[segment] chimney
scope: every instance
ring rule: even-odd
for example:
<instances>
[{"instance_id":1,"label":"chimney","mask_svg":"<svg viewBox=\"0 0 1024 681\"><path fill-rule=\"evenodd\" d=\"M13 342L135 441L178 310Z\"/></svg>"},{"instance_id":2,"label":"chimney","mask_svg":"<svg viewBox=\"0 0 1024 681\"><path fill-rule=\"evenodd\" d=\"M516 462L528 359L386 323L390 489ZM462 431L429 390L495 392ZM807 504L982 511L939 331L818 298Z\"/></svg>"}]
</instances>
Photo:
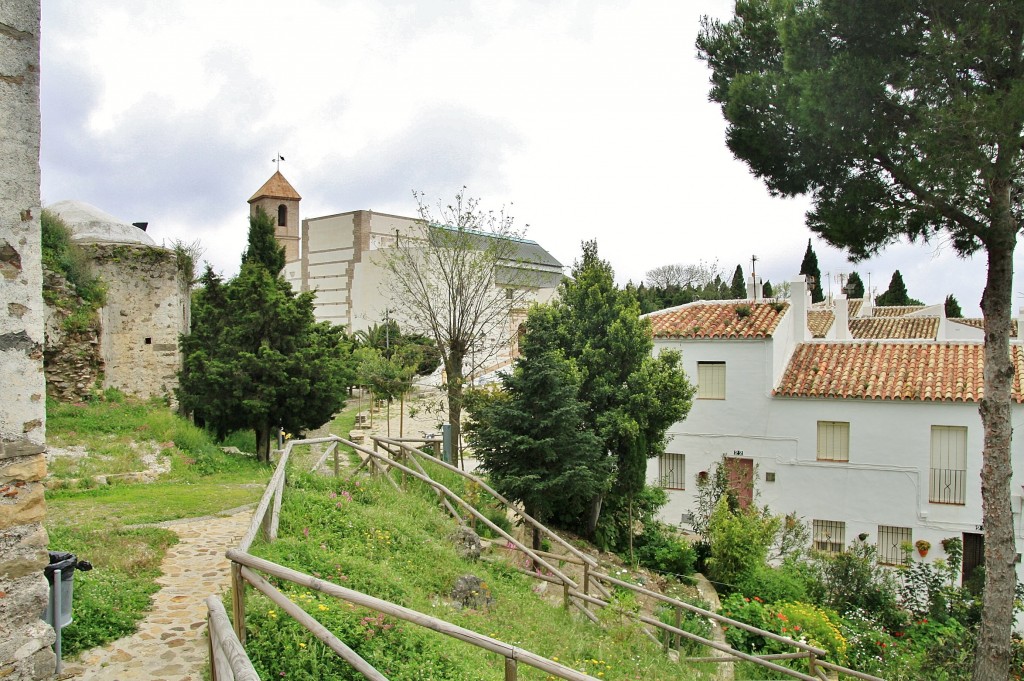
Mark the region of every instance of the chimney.
<instances>
[{"instance_id":1,"label":"chimney","mask_svg":"<svg viewBox=\"0 0 1024 681\"><path fill-rule=\"evenodd\" d=\"M137 228L144 232L146 231L148 226L148 222L136 222L132 223L132 225Z\"/></svg>"},{"instance_id":2,"label":"chimney","mask_svg":"<svg viewBox=\"0 0 1024 681\"><path fill-rule=\"evenodd\" d=\"M747 288L747 298L755 302L761 301L763 297L763 292L761 279L752 273L748 279Z\"/></svg>"},{"instance_id":3,"label":"chimney","mask_svg":"<svg viewBox=\"0 0 1024 681\"><path fill-rule=\"evenodd\" d=\"M834 311L835 336L836 340L849 340L851 336L849 328L849 315L848 300L844 297L835 300Z\"/></svg>"},{"instance_id":4,"label":"chimney","mask_svg":"<svg viewBox=\"0 0 1024 681\"><path fill-rule=\"evenodd\" d=\"M793 322L794 326L793 333L794 341L799 343L808 341L809 333L807 322L807 313L810 302L806 279L802 276L790 282L790 302L793 313Z\"/></svg>"}]
</instances>

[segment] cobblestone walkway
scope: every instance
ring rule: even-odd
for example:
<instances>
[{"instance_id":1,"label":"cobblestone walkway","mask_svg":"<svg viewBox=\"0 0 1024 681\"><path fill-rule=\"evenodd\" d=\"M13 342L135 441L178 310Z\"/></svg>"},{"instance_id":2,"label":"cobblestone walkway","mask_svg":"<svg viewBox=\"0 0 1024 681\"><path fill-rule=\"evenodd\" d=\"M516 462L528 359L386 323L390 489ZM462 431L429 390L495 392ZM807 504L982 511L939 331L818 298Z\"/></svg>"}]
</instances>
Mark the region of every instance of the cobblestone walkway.
<instances>
[{"instance_id":1,"label":"cobblestone walkway","mask_svg":"<svg viewBox=\"0 0 1024 681\"><path fill-rule=\"evenodd\" d=\"M208 655L206 634L206 607L203 600L210 595L224 593L230 586L229 563L224 556L226 549L237 545L247 528L252 514L251 507L229 511L232 515L175 521L159 524L179 534L180 542L170 548L161 565L163 576L156 581L162 588L153 596L153 608L134 635L85 652L77 660L65 664L61 677L89 681L202 681Z\"/></svg>"}]
</instances>

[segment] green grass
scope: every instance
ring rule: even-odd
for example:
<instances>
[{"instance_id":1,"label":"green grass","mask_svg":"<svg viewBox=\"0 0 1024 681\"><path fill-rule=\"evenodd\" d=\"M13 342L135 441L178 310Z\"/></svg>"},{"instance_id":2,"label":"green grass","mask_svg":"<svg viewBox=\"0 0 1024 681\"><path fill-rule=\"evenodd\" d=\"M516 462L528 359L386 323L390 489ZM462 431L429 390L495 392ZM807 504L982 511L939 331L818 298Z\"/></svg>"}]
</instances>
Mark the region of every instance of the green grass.
<instances>
[{"instance_id":1,"label":"green grass","mask_svg":"<svg viewBox=\"0 0 1024 681\"><path fill-rule=\"evenodd\" d=\"M538 598L533 591L536 584L504 563L468 562L457 557L448 537L457 525L439 509L435 495L425 490L409 494L396 493L386 482L363 478L352 481L298 474L291 477L282 509L279 540L273 544L256 544L254 553L309 574L404 605L529 650L604 679L650 680L700 678L700 672L671 662L632 623L604 610L605 630L560 607L560 590L550 586L552 600ZM411 624L384 617L294 585L284 585L285 592L392 680L448 679L457 681L502 678L504 658ZM317 679L357 679L357 675L305 630L263 596L250 589L247 599L248 651L262 678ZM494 600L489 607L460 609L448 602L454 580L465 573L478 576ZM546 675L520 664L519 679L546 679Z\"/></svg>"},{"instance_id":2,"label":"green grass","mask_svg":"<svg viewBox=\"0 0 1024 681\"><path fill-rule=\"evenodd\" d=\"M150 596L159 589L154 580L160 575L159 566L167 548L179 540L172 531L156 528L122 529L107 529L99 528L84 530L72 527L60 527L49 530L51 544L91 562L95 569L85 572L77 571L74 577L73 622L62 630L62 652L69 658L82 651L131 634L150 606Z\"/></svg>"},{"instance_id":3,"label":"green grass","mask_svg":"<svg viewBox=\"0 0 1024 681\"><path fill-rule=\"evenodd\" d=\"M159 567L168 547L177 542L177 535L167 529L126 527L132 525L214 514L258 500L273 469L258 463L253 455L226 455L208 435L160 403L128 399L116 391L107 391L91 402L74 404L48 403L48 443L61 447L84 446L89 455L73 462L61 458L54 462L50 472L62 479L78 478L83 482L47 492L47 526L51 550L69 551L93 563L94 571L76 573L72 624L63 632L63 649L66 656L131 634L150 606L150 595L158 590ZM170 463L170 470L153 483L95 486L90 482L94 475L141 470L139 450L154 448Z\"/></svg>"}]
</instances>

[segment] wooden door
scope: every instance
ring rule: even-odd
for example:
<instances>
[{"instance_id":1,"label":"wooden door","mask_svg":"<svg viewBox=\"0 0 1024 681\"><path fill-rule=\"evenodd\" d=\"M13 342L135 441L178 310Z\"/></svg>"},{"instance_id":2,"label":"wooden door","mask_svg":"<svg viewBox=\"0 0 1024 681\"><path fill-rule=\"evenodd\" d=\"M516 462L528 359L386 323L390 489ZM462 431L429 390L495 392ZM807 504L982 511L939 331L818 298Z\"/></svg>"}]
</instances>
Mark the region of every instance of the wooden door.
<instances>
[{"instance_id":1,"label":"wooden door","mask_svg":"<svg viewBox=\"0 0 1024 681\"><path fill-rule=\"evenodd\" d=\"M745 509L753 503L754 473L753 459L747 458L742 458L726 457L724 460L729 487L736 495L740 508Z\"/></svg>"},{"instance_id":2,"label":"wooden door","mask_svg":"<svg viewBox=\"0 0 1024 681\"><path fill-rule=\"evenodd\" d=\"M976 569L984 565L984 535L980 533L963 533L962 584L966 585L971 579Z\"/></svg>"}]
</instances>

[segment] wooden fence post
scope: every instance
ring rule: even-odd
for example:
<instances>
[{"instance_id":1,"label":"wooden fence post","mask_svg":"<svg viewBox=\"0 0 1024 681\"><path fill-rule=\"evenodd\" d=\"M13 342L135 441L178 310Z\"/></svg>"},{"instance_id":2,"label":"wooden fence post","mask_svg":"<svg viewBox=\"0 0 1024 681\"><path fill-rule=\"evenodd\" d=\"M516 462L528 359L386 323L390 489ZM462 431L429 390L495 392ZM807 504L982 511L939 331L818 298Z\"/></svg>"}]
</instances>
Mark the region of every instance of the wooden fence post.
<instances>
[{"instance_id":1,"label":"wooden fence post","mask_svg":"<svg viewBox=\"0 0 1024 681\"><path fill-rule=\"evenodd\" d=\"M505 661L505 681L517 681L517 663L515 659L506 656Z\"/></svg>"},{"instance_id":2,"label":"wooden fence post","mask_svg":"<svg viewBox=\"0 0 1024 681\"><path fill-rule=\"evenodd\" d=\"M682 611L680 607L676 605L675 612L675 627L679 630L681 627L681 617ZM675 638L674 647L678 650L680 646L681 641L681 637L679 634L675 634Z\"/></svg>"},{"instance_id":3,"label":"wooden fence post","mask_svg":"<svg viewBox=\"0 0 1024 681\"><path fill-rule=\"evenodd\" d=\"M583 577L583 591L584 595L589 595L590 569L589 563L584 560L583 565L584 576ZM590 602L584 599L583 603L584 609L589 610Z\"/></svg>"},{"instance_id":4,"label":"wooden fence post","mask_svg":"<svg viewBox=\"0 0 1024 681\"><path fill-rule=\"evenodd\" d=\"M808 667L810 676L817 676L816 667L816 658L814 652L808 652Z\"/></svg>"},{"instance_id":5,"label":"wooden fence post","mask_svg":"<svg viewBox=\"0 0 1024 681\"><path fill-rule=\"evenodd\" d=\"M210 675L211 681L219 681L219 677L218 673L217 664L214 652L214 638L217 635L211 622L211 617L208 609L207 622L208 656L210 668Z\"/></svg>"},{"instance_id":6,"label":"wooden fence post","mask_svg":"<svg viewBox=\"0 0 1024 681\"><path fill-rule=\"evenodd\" d=\"M566 610L570 609L571 603L570 592L570 588L568 583L563 582L563 606Z\"/></svg>"},{"instance_id":7,"label":"wooden fence post","mask_svg":"<svg viewBox=\"0 0 1024 681\"><path fill-rule=\"evenodd\" d=\"M335 478L339 477L339 448L336 442L333 453L333 462L334 476Z\"/></svg>"},{"instance_id":8,"label":"wooden fence post","mask_svg":"<svg viewBox=\"0 0 1024 681\"><path fill-rule=\"evenodd\" d=\"M246 640L245 633L245 596L246 586L241 574L241 565L232 561L231 568L232 592L232 608L233 622L236 635L240 643L244 645Z\"/></svg>"}]
</instances>

